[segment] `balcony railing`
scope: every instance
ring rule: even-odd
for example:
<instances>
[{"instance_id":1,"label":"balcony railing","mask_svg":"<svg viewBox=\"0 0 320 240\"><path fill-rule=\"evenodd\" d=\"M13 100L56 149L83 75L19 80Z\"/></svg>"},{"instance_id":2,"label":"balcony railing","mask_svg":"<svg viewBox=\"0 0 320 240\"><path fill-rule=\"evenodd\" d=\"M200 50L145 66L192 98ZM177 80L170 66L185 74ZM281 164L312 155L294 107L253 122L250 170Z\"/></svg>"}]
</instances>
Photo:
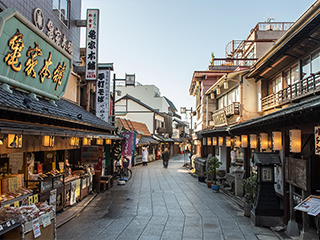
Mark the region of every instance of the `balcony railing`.
<instances>
[{"instance_id":1,"label":"balcony railing","mask_svg":"<svg viewBox=\"0 0 320 240\"><path fill-rule=\"evenodd\" d=\"M316 73L318 74L312 75L310 76L289 86L288 87L281 90L276 93L269 95L261 99L262 106L262 110L264 111L269 109L272 108L278 107L282 104L284 104L295 99L308 95L320 90L320 73Z\"/></svg>"},{"instance_id":2,"label":"balcony railing","mask_svg":"<svg viewBox=\"0 0 320 240\"><path fill-rule=\"evenodd\" d=\"M258 60L255 58L242 59L224 58L215 58L214 61L213 65L209 65L209 70L212 70L225 67L230 67L247 66L251 66Z\"/></svg>"},{"instance_id":3,"label":"balcony railing","mask_svg":"<svg viewBox=\"0 0 320 240\"><path fill-rule=\"evenodd\" d=\"M240 115L240 104L239 102L235 102L221 109L218 109L213 112L212 115L214 115L222 110L225 112L226 116L239 115Z\"/></svg>"}]
</instances>

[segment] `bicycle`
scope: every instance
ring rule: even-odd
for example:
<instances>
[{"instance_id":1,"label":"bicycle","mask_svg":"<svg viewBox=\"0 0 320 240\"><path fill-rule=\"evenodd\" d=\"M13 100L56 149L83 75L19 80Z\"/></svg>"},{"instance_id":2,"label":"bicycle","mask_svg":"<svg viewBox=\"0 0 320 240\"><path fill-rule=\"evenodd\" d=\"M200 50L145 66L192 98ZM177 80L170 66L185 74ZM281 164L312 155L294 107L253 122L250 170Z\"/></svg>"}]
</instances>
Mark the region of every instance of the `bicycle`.
<instances>
[{"instance_id":1,"label":"bicycle","mask_svg":"<svg viewBox=\"0 0 320 240\"><path fill-rule=\"evenodd\" d=\"M123 164L124 166L121 166L120 162L116 162L115 170L114 174L115 172L115 177L120 179L119 180L119 181L123 181L125 182L129 181L132 177L132 170L127 167L129 166L125 166L127 164ZM121 186L121 183L120 184Z\"/></svg>"}]
</instances>

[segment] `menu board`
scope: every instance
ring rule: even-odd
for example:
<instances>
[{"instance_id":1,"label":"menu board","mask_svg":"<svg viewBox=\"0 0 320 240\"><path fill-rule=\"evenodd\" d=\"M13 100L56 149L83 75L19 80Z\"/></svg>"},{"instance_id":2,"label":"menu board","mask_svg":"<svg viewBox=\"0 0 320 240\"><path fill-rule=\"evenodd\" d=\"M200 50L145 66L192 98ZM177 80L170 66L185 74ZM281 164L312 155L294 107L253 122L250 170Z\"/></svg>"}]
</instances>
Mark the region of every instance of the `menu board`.
<instances>
[{"instance_id":1,"label":"menu board","mask_svg":"<svg viewBox=\"0 0 320 240\"><path fill-rule=\"evenodd\" d=\"M320 212L320 197L318 196L311 195L303 201L295 207L294 206L294 210L298 210L304 212L305 212L309 215L313 216L317 216Z\"/></svg>"}]
</instances>

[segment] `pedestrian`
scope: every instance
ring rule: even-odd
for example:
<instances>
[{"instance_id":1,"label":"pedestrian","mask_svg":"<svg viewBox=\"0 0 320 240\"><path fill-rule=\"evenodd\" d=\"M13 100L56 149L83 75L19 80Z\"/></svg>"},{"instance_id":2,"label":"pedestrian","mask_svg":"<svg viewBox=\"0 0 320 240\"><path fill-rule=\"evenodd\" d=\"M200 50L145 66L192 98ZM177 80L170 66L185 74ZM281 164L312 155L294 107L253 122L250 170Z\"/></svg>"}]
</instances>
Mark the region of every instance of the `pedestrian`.
<instances>
[{"instance_id":1,"label":"pedestrian","mask_svg":"<svg viewBox=\"0 0 320 240\"><path fill-rule=\"evenodd\" d=\"M231 160L232 165L235 165L236 161L236 148L232 149L234 150L231 150L230 154Z\"/></svg>"},{"instance_id":2,"label":"pedestrian","mask_svg":"<svg viewBox=\"0 0 320 240\"><path fill-rule=\"evenodd\" d=\"M163 164L164 168L167 168L168 167L168 163L170 158L170 154L168 148L165 148L163 153L162 154Z\"/></svg>"},{"instance_id":3,"label":"pedestrian","mask_svg":"<svg viewBox=\"0 0 320 240\"><path fill-rule=\"evenodd\" d=\"M148 158L148 152L147 148L143 147L142 150L142 160L143 166L147 166Z\"/></svg>"}]
</instances>

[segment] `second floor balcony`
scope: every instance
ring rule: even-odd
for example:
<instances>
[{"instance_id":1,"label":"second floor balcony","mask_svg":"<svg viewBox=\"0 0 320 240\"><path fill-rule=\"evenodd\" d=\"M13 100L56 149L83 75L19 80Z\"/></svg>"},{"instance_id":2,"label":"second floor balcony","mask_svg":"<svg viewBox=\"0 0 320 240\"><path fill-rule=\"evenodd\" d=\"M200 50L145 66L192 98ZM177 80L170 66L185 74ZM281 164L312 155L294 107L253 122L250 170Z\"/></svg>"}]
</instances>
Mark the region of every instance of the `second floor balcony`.
<instances>
[{"instance_id":1,"label":"second floor balcony","mask_svg":"<svg viewBox=\"0 0 320 240\"><path fill-rule=\"evenodd\" d=\"M234 115L240 115L240 104L239 102L235 102L231 104L230 104L225 107L215 110L212 114L212 118L215 126L220 125L227 125L227 119L224 117L230 117Z\"/></svg>"},{"instance_id":2,"label":"second floor balcony","mask_svg":"<svg viewBox=\"0 0 320 240\"><path fill-rule=\"evenodd\" d=\"M274 108L279 107L284 104L288 103L288 102L297 100L301 98L320 91L320 72L317 73L297 82L277 92L267 96L261 99L261 110L264 111Z\"/></svg>"}]
</instances>

